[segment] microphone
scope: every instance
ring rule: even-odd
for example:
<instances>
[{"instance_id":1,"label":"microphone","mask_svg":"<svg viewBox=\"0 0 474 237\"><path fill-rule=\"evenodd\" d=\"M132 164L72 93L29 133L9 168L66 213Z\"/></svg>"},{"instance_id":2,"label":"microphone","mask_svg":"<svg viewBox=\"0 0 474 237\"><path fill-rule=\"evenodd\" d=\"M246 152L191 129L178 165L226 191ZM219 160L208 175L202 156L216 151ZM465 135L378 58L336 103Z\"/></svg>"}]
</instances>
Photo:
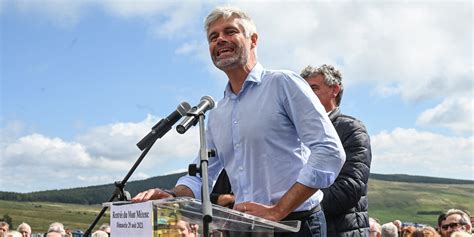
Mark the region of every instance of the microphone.
<instances>
[{"instance_id":1,"label":"microphone","mask_svg":"<svg viewBox=\"0 0 474 237\"><path fill-rule=\"evenodd\" d=\"M149 132L141 141L136 144L140 150L144 150L148 146L157 139L160 138L169 131L174 124L179 121L181 117L186 115L191 108L188 102L183 102L178 105L176 110L172 112L169 116L165 118L160 120L157 124L152 127L152 131Z\"/></svg>"},{"instance_id":2,"label":"microphone","mask_svg":"<svg viewBox=\"0 0 474 237\"><path fill-rule=\"evenodd\" d=\"M189 110L188 115L179 125L177 125L176 129L178 133L183 134L192 126L196 125L198 121L198 115L202 113L203 114L207 112L209 110L214 108L215 104L215 103L212 97L208 96L203 96L201 99L200 103Z\"/></svg>"}]
</instances>

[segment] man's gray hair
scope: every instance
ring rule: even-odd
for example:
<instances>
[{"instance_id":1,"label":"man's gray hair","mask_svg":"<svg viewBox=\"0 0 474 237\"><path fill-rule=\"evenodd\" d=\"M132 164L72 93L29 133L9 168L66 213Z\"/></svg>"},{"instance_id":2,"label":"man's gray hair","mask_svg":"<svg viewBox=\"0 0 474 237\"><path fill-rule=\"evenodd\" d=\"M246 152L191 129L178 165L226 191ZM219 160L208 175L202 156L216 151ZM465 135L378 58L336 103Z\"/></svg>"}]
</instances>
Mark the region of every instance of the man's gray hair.
<instances>
[{"instance_id":1,"label":"man's gray hair","mask_svg":"<svg viewBox=\"0 0 474 237\"><path fill-rule=\"evenodd\" d=\"M237 8L228 6L218 6L206 17L205 22L205 30L207 34L210 26L210 25L221 18L226 19L233 17L240 19L241 27L242 25L244 35L248 38L255 33L257 33L256 25L248 14Z\"/></svg>"},{"instance_id":2,"label":"man's gray hair","mask_svg":"<svg viewBox=\"0 0 474 237\"><path fill-rule=\"evenodd\" d=\"M382 232L381 230L382 236L383 237L397 237L398 235L398 230L396 226L391 222L387 223L386 223L381 226Z\"/></svg>"},{"instance_id":3,"label":"man's gray hair","mask_svg":"<svg viewBox=\"0 0 474 237\"><path fill-rule=\"evenodd\" d=\"M342 98L344 87L343 89L342 78L342 73L333 66L331 65L324 64L319 67L313 67L309 65L302 70L301 74L300 74L302 78L307 79L314 76L321 75L324 77L325 84L329 86L340 85L341 88L339 93L336 97L336 102L337 106L339 106Z\"/></svg>"},{"instance_id":4,"label":"man's gray hair","mask_svg":"<svg viewBox=\"0 0 474 237\"><path fill-rule=\"evenodd\" d=\"M446 218L454 214L457 214L461 216L461 219L460 219L464 224L471 225L470 220L470 215L468 214L464 211L457 209L450 209L446 212L445 217Z\"/></svg>"}]
</instances>

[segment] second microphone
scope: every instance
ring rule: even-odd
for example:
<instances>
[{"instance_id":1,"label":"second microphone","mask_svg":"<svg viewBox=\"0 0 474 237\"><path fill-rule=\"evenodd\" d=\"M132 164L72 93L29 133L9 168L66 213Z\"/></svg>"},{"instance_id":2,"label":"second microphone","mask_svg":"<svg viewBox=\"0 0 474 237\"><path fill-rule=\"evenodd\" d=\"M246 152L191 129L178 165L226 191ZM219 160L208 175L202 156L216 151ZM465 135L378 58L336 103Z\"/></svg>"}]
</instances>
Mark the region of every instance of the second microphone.
<instances>
[{"instance_id":1,"label":"second microphone","mask_svg":"<svg viewBox=\"0 0 474 237\"><path fill-rule=\"evenodd\" d=\"M181 134L184 134L190 127L195 125L196 124L197 124L199 118L198 118L201 113L203 114L210 110L214 108L215 104L214 99L210 96L203 96L201 99L200 103L196 106L193 107L188 111L187 116L176 128L177 132Z\"/></svg>"}]
</instances>

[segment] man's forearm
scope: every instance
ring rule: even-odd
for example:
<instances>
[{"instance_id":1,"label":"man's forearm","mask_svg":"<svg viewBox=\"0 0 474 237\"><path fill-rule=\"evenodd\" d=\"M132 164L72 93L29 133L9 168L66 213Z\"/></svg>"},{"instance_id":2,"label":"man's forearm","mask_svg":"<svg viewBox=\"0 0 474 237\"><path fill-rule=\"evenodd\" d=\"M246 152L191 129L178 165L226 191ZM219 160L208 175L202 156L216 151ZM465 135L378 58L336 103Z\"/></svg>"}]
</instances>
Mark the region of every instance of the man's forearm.
<instances>
[{"instance_id":1,"label":"man's forearm","mask_svg":"<svg viewBox=\"0 0 474 237\"><path fill-rule=\"evenodd\" d=\"M278 216L277 219L281 220L282 219L292 212L317 191L318 189L311 188L299 183L295 183L285 194L274 207L276 212Z\"/></svg>"},{"instance_id":2,"label":"man's forearm","mask_svg":"<svg viewBox=\"0 0 474 237\"><path fill-rule=\"evenodd\" d=\"M171 190L176 194L177 197L193 197L194 199L194 194L192 190L186 186L184 185L179 185L175 187Z\"/></svg>"}]
</instances>

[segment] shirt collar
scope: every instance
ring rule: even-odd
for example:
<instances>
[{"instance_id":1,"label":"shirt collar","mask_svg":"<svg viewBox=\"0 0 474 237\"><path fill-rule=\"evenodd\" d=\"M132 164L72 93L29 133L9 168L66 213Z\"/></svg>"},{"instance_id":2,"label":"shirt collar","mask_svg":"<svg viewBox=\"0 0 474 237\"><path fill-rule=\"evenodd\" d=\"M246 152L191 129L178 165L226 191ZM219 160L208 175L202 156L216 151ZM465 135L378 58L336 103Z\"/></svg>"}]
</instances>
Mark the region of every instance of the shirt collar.
<instances>
[{"instance_id":1,"label":"shirt collar","mask_svg":"<svg viewBox=\"0 0 474 237\"><path fill-rule=\"evenodd\" d=\"M261 80L263 72L263 66L259 63L257 62L253 69L250 72L246 78L242 87L241 92L245 90L250 84L254 84L258 85L261 84ZM224 92L224 96L229 96L233 94L232 90L231 89L230 83L228 81L226 88Z\"/></svg>"}]
</instances>

